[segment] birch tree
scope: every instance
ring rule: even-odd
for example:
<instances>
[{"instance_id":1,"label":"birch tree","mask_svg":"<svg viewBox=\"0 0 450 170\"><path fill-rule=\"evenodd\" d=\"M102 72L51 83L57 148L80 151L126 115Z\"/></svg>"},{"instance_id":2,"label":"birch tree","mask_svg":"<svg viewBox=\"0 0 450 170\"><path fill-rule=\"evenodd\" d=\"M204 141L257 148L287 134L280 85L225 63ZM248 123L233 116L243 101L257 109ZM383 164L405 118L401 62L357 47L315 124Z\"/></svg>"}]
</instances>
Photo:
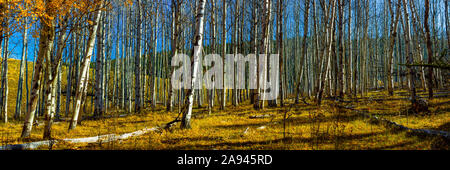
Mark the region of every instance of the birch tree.
<instances>
[{"instance_id":1,"label":"birch tree","mask_svg":"<svg viewBox=\"0 0 450 170\"><path fill-rule=\"evenodd\" d=\"M226 22L227 16L227 0L222 0L222 40L222 59L223 59L222 63L225 63L225 56L227 48L226 44L227 34ZM226 93L227 91L224 85L222 92L221 93L220 108L221 110L225 110L226 102ZM226 70L224 67L223 78L223 83L225 86L227 77L226 79L225 70Z\"/></svg>"},{"instance_id":2,"label":"birch tree","mask_svg":"<svg viewBox=\"0 0 450 170\"><path fill-rule=\"evenodd\" d=\"M25 24L24 28L23 29L23 34L22 39L23 37L23 43L20 67L19 74L19 78L17 94L16 99L16 105L14 117L17 120L19 120L22 114L21 108L23 92L24 73L26 68L24 67L26 66L25 62L27 62L27 58L28 36L28 26L26 25L28 22L27 16L22 19Z\"/></svg>"},{"instance_id":3,"label":"birch tree","mask_svg":"<svg viewBox=\"0 0 450 170\"><path fill-rule=\"evenodd\" d=\"M425 33L427 50L428 58L428 64L432 64L434 56L430 33L429 22L430 4L429 0L425 0L425 6L424 23ZM428 90L430 100L432 97L433 99L433 69L432 67L428 67L428 76L427 74L428 80ZM447 0L445 3L445 8L447 8Z\"/></svg>"},{"instance_id":4,"label":"birch tree","mask_svg":"<svg viewBox=\"0 0 450 170\"><path fill-rule=\"evenodd\" d=\"M141 26L142 28L141 20L142 22L141 7L140 0L137 0L137 6L136 4L137 12L137 37L136 44L135 69L135 111L136 113L140 112L142 107L143 107L142 98L141 78L141 37L142 31Z\"/></svg>"},{"instance_id":5,"label":"birch tree","mask_svg":"<svg viewBox=\"0 0 450 170\"><path fill-rule=\"evenodd\" d=\"M42 17L41 20L40 36L39 45L39 50L37 58L35 62L34 70L34 74L31 89L31 96L30 101L28 104L28 108L23 127L22 131L21 138L25 138L29 137L31 132L37 107L39 95L40 95L41 77L43 69L44 59L48 59L51 54L51 51L53 47L53 42L55 38L55 22L53 19L49 19ZM52 0L45 0L45 12L50 16L54 16L55 12L52 6Z\"/></svg>"},{"instance_id":6,"label":"birch tree","mask_svg":"<svg viewBox=\"0 0 450 170\"><path fill-rule=\"evenodd\" d=\"M298 105L300 92L301 81L303 77L303 69L302 69L305 64L304 63L307 53L307 43L308 27L309 23L308 22L309 16L310 0L305 0L305 5L304 20L303 35L302 48L302 52L300 62L300 66L299 71L300 69L300 74L298 77L296 90L296 94L295 103L297 103Z\"/></svg>"},{"instance_id":7,"label":"birch tree","mask_svg":"<svg viewBox=\"0 0 450 170\"><path fill-rule=\"evenodd\" d=\"M402 0L403 4L404 13L403 22L404 22L403 26L405 27L404 31L405 41L405 51L407 59L407 65L411 65L414 61L412 53L412 48L411 37L409 19L409 13L406 0ZM410 99L413 106L414 108L416 104L416 98L415 79L415 69L410 66L407 66L409 74L410 91L411 99Z\"/></svg>"},{"instance_id":8,"label":"birch tree","mask_svg":"<svg viewBox=\"0 0 450 170\"><path fill-rule=\"evenodd\" d=\"M204 19L205 4L205 0L198 0L197 10L196 14L196 21L195 34L193 42L192 41L194 48L192 53L193 55L191 61L192 68L191 75L192 76L191 83L191 87L187 92L185 102L185 107L187 107L183 112L183 117L181 123L181 127L184 128L191 128L191 123L192 109L194 97L194 89L193 89L198 78L197 76L197 72L200 71L200 60L203 44Z\"/></svg>"},{"instance_id":9,"label":"birch tree","mask_svg":"<svg viewBox=\"0 0 450 170\"><path fill-rule=\"evenodd\" d=\"M401 2L399 1L398 0L395 15L395 19L392 5L391 0L388 0L390 13L391 15L391 19L392 23L391 23L389 48L388 49L388 57L389 57L387 65L388 67L387 75L388 83L388 93L391 97L393 95L394 81L392 77L394 71L394 67L393 63L394 59L394 47L396 39L397 33L397 28L401 11Z\"/></svg>"},{"instance_id":10,"label":"birch tree","mask_svg":"<svg viewBox=\"0 0 450 170\"><path fill-rule=\"evenodd\" d=\"M92 24L89 24L89 37L87 43L87 47L85 51L84 58L82 61L81 65L81 69L76 87L75 100L75 106L72 118L70 122L69 129L70 130L74 129L76 127L78 120L79 112L80 114L82 96L86 94L87 88L87 84L89 76L89 69L91 57L92 55L95 42L95 36L97 32L97 29L99 24L101 13L100 7L97 7L92 15L93 15L93 20Z\"/></svg>"}]
</instances>

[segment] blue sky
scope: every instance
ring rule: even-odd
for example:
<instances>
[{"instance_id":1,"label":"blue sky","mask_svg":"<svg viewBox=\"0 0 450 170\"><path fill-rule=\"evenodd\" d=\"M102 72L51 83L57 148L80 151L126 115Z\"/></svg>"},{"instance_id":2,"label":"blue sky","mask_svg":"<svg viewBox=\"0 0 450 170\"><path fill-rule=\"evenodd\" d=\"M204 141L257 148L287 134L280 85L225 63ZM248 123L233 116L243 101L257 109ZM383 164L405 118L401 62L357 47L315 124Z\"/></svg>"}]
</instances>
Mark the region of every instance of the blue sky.
<instances>
[{"instance_id":1,"label":"blue sky","mask_svg":"<svg viewBox=\"0 0 450 170\"><path fill-rule=\"evenodd\" d=\"M287 5L285 16L287 14L286 27L284 35L289 38L295 37L296 32L296 28L295 15L297 15L300 19L299 35L303 35L303 26L304 0L285 0ZM9 43L10 58L20 59L22 52L22 33L21 31L15 32L11 35ZM32 34L36 34L37 24L28 30L28 61L33 61L35 56L37 44L36 39L32 37ZM432 5L436 3L438 11L436 18L436 27L439 31L445 28L444 21L442 21L444 13L443 0L431 0ZM383 9L384 5L383 4L384 0L375 0L377 2L371 1L370 10L372 16L375 9L375 3L376 3L378 16L379 35L381 36L383 24L382 19ZM233 32L231 23L233 23L234 19L231 15L234 15L234 0L231 0L228 6L227 27L227 42L231 42ZM208 13L209 4L207 4L205 28L205 45L209 44L210 16L209 11ZM158 34L158 51L161 51L163 46L163 37L161 21L159 19ZM170 5L170 0L163 0L165 13L170 13L171 8ZM419 3L419 5L415 5L419 8L419 13L422 14L423 8L423 0L416 0L416 4ZM221 43L221 28L220 25L217 29L217 43ZM220 0L216 0L217 5L216 6L217 10L221 11L222 2ZM165 40L166 46L165 44L166 49L170 49L170 38ZM115 58L116 51L113 47L112 53L112 58ZM221 23L221 12L219 12L219 18L215 21ZM313 21L311 12L309 21L311 26ZM372 28L375 26L373 18L370 23ZM189 5L184 6L184 10L190 10ZM297 6L297 1L300 1L300 6ZM250 16L244 18L248 21ZM251 35L247 35L246 38L249 39ZM113 35L114 41L113 46L115 45L115 38ZM252 9L246 9L250 13ZM251 25L246 24L247 29ZM274 32L276 28L275 25L273 25ZM271 16L276 19L276 15ZM347 13L347 7L344 12ZM171 22L170 20L166 20L166 22ZM189 19L193 20L193 16ZM356 22L352 21L352 25ZM245 2L250 4L250 1ZM317 9L319 5L317 2ZM308 32L311 34L312 30ZM275 39L275 36L271 38Z\"/></svg>"}]
</instances>

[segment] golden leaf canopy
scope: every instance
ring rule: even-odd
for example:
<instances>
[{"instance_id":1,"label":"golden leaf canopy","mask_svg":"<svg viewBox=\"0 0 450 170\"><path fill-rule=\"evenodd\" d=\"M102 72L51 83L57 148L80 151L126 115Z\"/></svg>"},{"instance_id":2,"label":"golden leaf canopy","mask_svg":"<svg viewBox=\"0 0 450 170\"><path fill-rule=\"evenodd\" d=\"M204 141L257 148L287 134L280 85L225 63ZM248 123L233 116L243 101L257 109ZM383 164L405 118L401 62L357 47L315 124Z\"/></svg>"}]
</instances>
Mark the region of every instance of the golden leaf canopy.
<instances>
[{"instance_id":1,"label":"golden leaf canopy","mask_svg":"<svg viewBox=\"0 0 450 170\"><path fill-rule=\"evenodd\" d=\"M84 15L95 10L97 6L101 4L103 0L0 0L0 17L4 17L6 16L11 18L18 23L20 23L24 18L28 18L30 20L35 21L39 20L43 23L50 23L56 19L62 19L65 15L70 15L73 17L83 16ZM16 24L22 26L26 24Z\"/></svg>"}]
</instances>

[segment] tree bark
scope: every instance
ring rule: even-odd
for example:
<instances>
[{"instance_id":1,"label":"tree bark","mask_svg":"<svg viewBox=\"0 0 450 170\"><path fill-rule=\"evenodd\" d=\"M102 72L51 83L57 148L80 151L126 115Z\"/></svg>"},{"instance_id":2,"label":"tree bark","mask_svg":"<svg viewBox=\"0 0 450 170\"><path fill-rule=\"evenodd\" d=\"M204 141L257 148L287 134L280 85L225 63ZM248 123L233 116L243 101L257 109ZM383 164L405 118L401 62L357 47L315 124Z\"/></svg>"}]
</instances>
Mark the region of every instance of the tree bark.
<instances>
[{"instance_id":1,"label":"tree bark","mask_svg":"<svg viewBox=\"0 0 450 170\"><path fill-rule=\"evenodd\" d=\"M142 35L141 22L142 18L141 11L141 7L140 0L137 0L137 6L136 4L137 10L137 38L135 62L135 112L138 113L140 112L143 105L141 101L142 99L141 76L141 33Z\"/></svg>"},{"instance_id":2,"label":"tree bark","mask_svg":"<svg viewBox=\"0 0 450 170\"><path fill-rule=\"evenodd\" d=\"M191 128L191 124L190 120L192 115L192 109L194 97L194 87L197 82L197 72L200 71L200 59L202 50L203 40L204 20L204 16L205 0L198 0L196 20L195 36L194 37L193 46L194 48L192 54L193 54L191 62L192 68L191 77L192 75L191 88L187 90L187 92L185 102L185 107L187 107L183 112L183 117L181 123L181 127L184 128Z\"/></svg>"},{"instance_id":3,"label":"tree bark","mask_svg":"<svg viewBox=\"0 0 450 170\"><path fill-rule=\"evenodd\" d=\"M277 42L278 53L280 58L279 65L280 78L282 78L279 80L280 102L280 106L283 107L284 105L284 93L283 84L284 86L283 79L283 74L285 74L283 68L283 61L284 63L283 56L283 33L282 29L283 19L283 0L278 0L277 6L278 4L277 25L277 30L278 34L277 39L278 44ZM307 30L307 24L305 24L306 26L306 30ZM305 50L305 47L302 48ZM307 31L304 32L308 33L307 32ZM307 23L307 18L306 21ZM276 107L276 102L275 105Z\"/></svg>"},{"instance_id":4,"label":"tree bark","mask_svg":"<svg viewBox=\"0 0 450 170\"><path fill-rule=\"evenodd\" d=\"M228 45L226 44L227 34L226 22L227 16L227 4L226 0L222 0L223 4L222 9L222 55L223 63L225 63L225 56L227 48L226 46ZM224 83L223 89L221 93L221 99L220 108L221 110L225 110L226 104L226 92L227 92L225 84L226 84L225 70L227 70L224 67L223 78L223 85Z\"/></svg>"},{"instance_id":5,"label":"tree bark","mask_svg":"<svg viewBox=\"0 0 450 170\"><path fill-rule=\"evenodd\" d=\"M432 64L433 62L434 54L433 52L431 39L429 26L428 24L429 20L429 16L430 6L429 0L425 0L425 7L424 26L425 30L426 42L428 58L428 64ZM433 99L433 69L434 68L430 67L428 69L428 90L430 100L432 97ZM447 5L447 0L445 1L446 5Z\"/></svg>"},{"instance_id":6,"label":"tree bark","mask_svg":"<svg viewBox=\"0 0 450 170\"><path fill-rule=\"evenodd\" d=\"M28 104L28 108L25 120L22 131L21 138L26 138L30 136L37 107L39 95L40 95L41 78L44 60L50 56L53 46L53 42L55 37L55 33L54 20L49 20L43 19L41 22L40 36L38 56L35 62L34 70L34 74L31 89L31 96L30 101ZM52 0L46 0L45 3L46 10L51 17L53 14L51 7Z\"/></svg>"},{"instance_id":7,"label":"tree bark","mask_svg":"<svg viewBox=\"0 0 450 170\"><path fill-rule=\"evenodd\" d=\"M19 78L17 94L16 99L16 105L14 118L19 121L22 114L21 108L23 92L24 73L26 68L24 67L26 66L25 62L27 62L26 58L27 58L28 35L28 30L27 26L24 27L23 36L23 40L22 55L21 59L20 68ZM24 18L24 23L27 23L27 17Z\"/></svg>"},{"instance_id":8,"label":"tree bark","mask_svg":"<svg viewBox=\"0 0 450 170\"><path fill-rule=\"evenodd\" d=\"M81 64L81 70L79 75L78 82L76 87L75 106L73 115L69 126L69 130L71 130L75 128L77 124L78 118L80 112L81 106L81 102L82 96L86 93L87 89L87 84L89 76L89 69L91 57L92 55L95 42L95 37L99 23L99 22L101 15L101 10L98 9L100 8L96 8L96 12L94 13L93 24L89 26L89 37L87 43L87 47L85 52L85 56Z\"/></svg>"},{"instance_id":9,"label":"tree bark","mask_svg":"<svg viewBox=\"0 0 450 170\"><path fill-rule=\"evenodd\" d=\"M405 43L405 47L406 45L405 51L407 58L407 64L409 65L413 63L414 61L412 53L412 49L410 29L409 18L409 12L406 5L407 4L406 0L402 0L403 2L404 15L403 20L404 18L404 23L405 31L404 29ZM410 66L407 66L409 73L410 92L411 98L411 103L414 107L416 103L416 98L415 79L416 79L415 74L415 69Z\"/></svg>"},{"instance_id":10,"label":"tree bark","mask_svg":"<svg viewBox=\"0 0 450 170\"><path fill-rule=\"evenodd\" d=\"M388 51L389 58L388 61L388 69L387 73L388 83L388 95L393 96L394 81L392 76L394 71L394 67L393 63L394 59L394 47L396 39L397 34L397 30L399 18L401 11L401 3L399 0L397 3L397 8L395 14L395 19L394 16L391 0L388 0L390 12L391 14L391 21L393 21L391 25L390 41Z\"/></svg>"},{"instance_id":11,"label":"tree bark","mask_svg":"<svg viewBox=\"0 0 450 170\"><path fill-rule=\"evenodd\" d=\"M181 2L180 4L179 0L172 0L172 37L171 44L172 56L176 56L178 52L178 28L179 22L180 8ZM168 86L168 96L167 105L166 107L167 111L172 111L173 109L173 101L174 93L175 93L172 87L172 85L169 81ZM174 70L173 68L170 68L170 76L173 74Z\"/></svg>"}]
</instances>

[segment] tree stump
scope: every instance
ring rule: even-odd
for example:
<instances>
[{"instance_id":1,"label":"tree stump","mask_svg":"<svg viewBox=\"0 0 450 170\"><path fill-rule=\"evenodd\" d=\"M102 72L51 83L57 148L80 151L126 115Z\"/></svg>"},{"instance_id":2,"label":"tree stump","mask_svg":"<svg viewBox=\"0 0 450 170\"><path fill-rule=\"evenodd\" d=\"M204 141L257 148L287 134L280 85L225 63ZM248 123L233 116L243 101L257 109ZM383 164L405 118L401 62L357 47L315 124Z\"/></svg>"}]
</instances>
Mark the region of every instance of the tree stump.
<instances>
[{"instance_id":1,"label":"tree stump","mask_svg":"<svg viewBox=\"0 0 450 170\"><path fill-rule=\"evenodd\" d=\"M417 100L411 107L408 111L411 113L416 114L429 114L430 112L429 107L428 109L428 105L429 105L427 101L423 99L417 99Z\"/></svg>"}]
</instances>

